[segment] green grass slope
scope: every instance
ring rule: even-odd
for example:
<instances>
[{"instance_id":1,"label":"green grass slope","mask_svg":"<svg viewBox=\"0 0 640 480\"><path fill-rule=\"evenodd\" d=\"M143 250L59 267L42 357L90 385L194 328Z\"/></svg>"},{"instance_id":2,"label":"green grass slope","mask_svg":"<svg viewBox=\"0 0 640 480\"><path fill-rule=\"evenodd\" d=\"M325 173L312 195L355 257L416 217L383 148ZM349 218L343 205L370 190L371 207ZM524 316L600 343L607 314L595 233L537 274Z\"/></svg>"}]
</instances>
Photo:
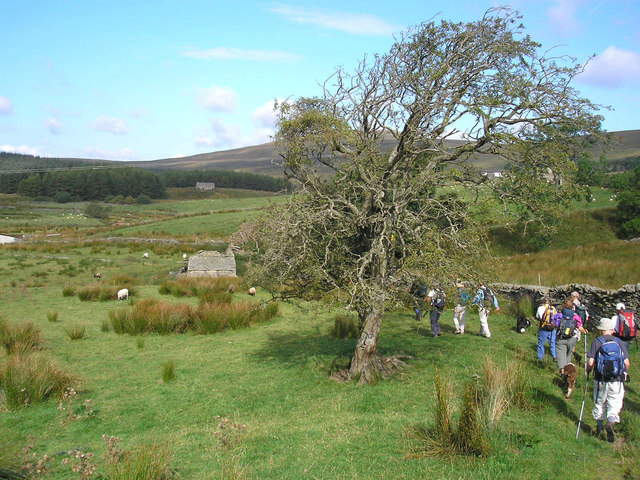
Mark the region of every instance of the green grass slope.
<instances>
[{"instance_id":1,"label":"green grass slope","mask_svg":"<svg viewBox=\"0 0 640 480\"><path fill-rule=\"evenodd\" d=\"M334 382L327 377L333 365L344 364L354 347L354 340L330 340L331 314L326 308L301 310L285 305L282 317L254 328L208 336L144 336L142 349L136 338L101 332L99 326L114 303L81 302L75 297L63 298L55 285L35 288L4 287L0 313L14 321L32 320L43 330L51 355L82 378L76 407L80 413L82 402L91 398L96 413L61 426L62 415L54 401L0 414L0 429L14 444L23 445L32 434L36 453L51 455L74 448L96 453L95 462L104 464L103 434L121 436L126 448L150 440L166 442L173 453L173 466L182 478L321 479L375 478L380 479L450 478L553 479L567 470L567 451L571 452L571 478L590 478L606 472L609 478L622 478L636 471L640 401L637 390L631 383L619 432L627 440L613 446L592 436L591 402L588 398L581 437L575 440L585 378L581 376L573 400L564 400L553 365L538 366L535 359L535 336L533 329L521 336L513 331L513 317L498 314L491 317L492 339L485 339L472 334L479 326L476 312L468 314L468 335L454 337L450 310L442 316L443 336L433 340L424 324L418 330L410 312L389 313L385 318L379 346L381 355L403 353L413 356L409 368L392 379L367 387ZM461 457L450 460L420 456L421 444L410 434L417 425L434 425L434 374L439 371L453 384L453 413L457 412L463 385L481 373L481 364L486 356L500 363L521 355L530 383L527 410L511 410L490 434L491 453L487 458ZM86 338L69 342L63 328L75 322L87 326ZM165 384L160 377L163 363L173 359L177 379ZM72 478L69 469L56 460L47 479ZM44 313L55 308L61 315L58 323L48 323ZM140 297L158 297L156 287L141 287ZM635 363L640 357L634 349L631 362Z\"/></svg>"}]
</instances>

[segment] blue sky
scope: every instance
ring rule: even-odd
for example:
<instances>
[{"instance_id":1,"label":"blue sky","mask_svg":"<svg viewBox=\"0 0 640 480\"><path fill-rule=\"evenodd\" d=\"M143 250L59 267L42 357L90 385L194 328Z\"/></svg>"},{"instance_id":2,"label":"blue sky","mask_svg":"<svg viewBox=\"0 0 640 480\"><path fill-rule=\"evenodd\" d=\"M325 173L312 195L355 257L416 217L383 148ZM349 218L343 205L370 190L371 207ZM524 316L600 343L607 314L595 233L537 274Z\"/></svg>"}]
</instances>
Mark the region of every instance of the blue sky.
<instances>
[{"instance_id":1,"label":"blue sky","mask_svg":"<svg viewBox=\"0 0 640 480\"><path fill-rule=\"evenodd\" d=\"M528 33L546 49L555 47L554 53L570 55L582 62L597 54L575 84L582 94L598 104L609 105L615 110L605 113L604 127L610 131L640 129L640 1L634 0L517 0L501 3L482 0L438 2L426 0L388 2L368 0L310 2L200 1L191 0L119 1L66 0L61 1L0 0L0 11L4 20L0 35L0 150L48 156L134 160L149 160L216 151L267 142L273 131L272 100L321 94L319 85L339 67L351 71L365 54L387 53L393 41L393 34L430 19L478 20L489 7L507 3L520 12Z\"/></svg>"}]
</instances>

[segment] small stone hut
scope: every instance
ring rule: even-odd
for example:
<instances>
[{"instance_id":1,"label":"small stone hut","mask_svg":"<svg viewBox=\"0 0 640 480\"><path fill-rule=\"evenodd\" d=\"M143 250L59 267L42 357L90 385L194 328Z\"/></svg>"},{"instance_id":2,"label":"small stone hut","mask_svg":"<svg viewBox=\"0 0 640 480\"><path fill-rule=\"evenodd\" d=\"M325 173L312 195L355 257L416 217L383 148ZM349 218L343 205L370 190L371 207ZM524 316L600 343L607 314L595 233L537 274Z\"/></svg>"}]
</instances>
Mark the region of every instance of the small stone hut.
<instances>
[{"instance_id":1,"label":"small stone hut","mask_svg":"<svg viewBox=\"0 0 640 480\"><path fill-rule=\"evenodd\" d=\"M224 254L216 251L199 251L190 257L188 263L185 275L188 277L236 277L236 266L235 257L233 251L229 248Z\"/></svg>"},{"instance_id":2,"label":"small stone hut","mask_svg":"<svg viewBox=\"0 0 640 480\"><path fill-rule=\"evenodd\" d=\"M211 182L196 182L195 188L199 191L211 191L215 190L215 183Z\"/></svg>"}]
</instances>

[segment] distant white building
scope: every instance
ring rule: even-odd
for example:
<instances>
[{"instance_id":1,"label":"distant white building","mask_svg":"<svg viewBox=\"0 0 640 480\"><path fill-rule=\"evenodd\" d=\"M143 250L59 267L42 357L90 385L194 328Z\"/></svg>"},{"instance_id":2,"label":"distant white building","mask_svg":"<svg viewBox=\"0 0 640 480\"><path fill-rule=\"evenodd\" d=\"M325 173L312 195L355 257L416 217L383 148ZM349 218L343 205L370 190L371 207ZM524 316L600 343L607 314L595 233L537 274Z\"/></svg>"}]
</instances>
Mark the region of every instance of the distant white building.
<instances>
[{"instance_id":1,"label":"distant white building","mask_svg":"<svg viewBox=\"0 0 640 480\"><path fill-rule=\"evenodd\" d=\"M203 191L211 191L215 190L215 183L211 182L196 182L196 187L195 185L196 190Z\"/></svg>"}]
</instances>

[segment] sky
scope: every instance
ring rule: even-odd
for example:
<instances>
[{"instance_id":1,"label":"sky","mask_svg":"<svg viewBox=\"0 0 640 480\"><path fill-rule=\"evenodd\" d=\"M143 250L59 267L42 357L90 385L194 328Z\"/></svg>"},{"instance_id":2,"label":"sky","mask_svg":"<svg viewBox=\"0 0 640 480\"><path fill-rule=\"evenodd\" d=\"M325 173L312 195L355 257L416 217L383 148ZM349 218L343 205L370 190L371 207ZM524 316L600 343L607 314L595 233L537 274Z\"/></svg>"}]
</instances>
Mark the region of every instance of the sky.
<instances>
[{"instance_id":1,"label":"sky","mask_svg":"<svg viewBox=\"0 0 640 480\"><path fill-rule=\"evenodd\" d=\"M265 1L169 0L64 0L30 1L0 0L3 23L0 34L0 151L46 156L122 160L152 160L205 153L265 143L274 132L273 100L321 95L321 84L339 67L352 72L365 55L388 52L397 34L428 20L476 21L490 8L505 4L520 12L529 36L555 55L568 55L583 63L595 55L573 85L594 103L613 107L604 113L604 128L609 131L640 129L640 0L522 0L504 1L358 0L291 1L282 3Z\"/></svg>"}]
</instances>

